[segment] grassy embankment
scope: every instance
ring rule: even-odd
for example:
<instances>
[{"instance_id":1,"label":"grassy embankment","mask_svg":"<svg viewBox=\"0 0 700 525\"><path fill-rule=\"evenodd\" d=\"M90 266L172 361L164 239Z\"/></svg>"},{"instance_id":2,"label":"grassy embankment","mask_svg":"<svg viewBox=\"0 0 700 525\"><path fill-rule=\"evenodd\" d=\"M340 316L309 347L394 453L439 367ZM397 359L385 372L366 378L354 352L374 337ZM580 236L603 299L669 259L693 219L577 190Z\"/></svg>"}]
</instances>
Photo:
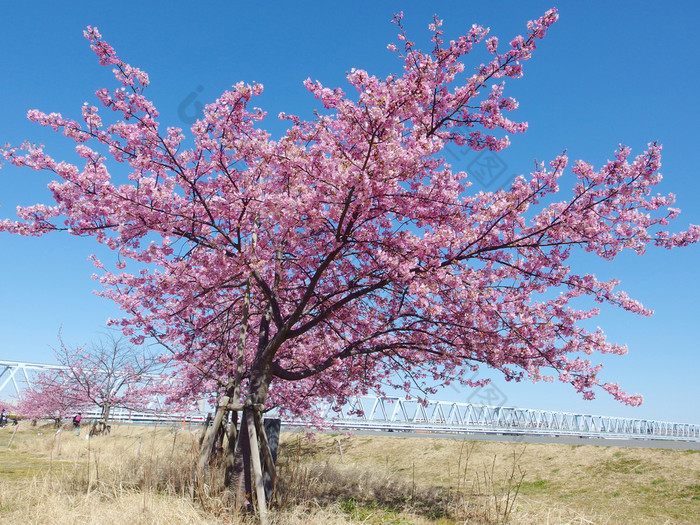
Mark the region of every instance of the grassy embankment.
<instances>
[{"instance_id":1,"label":"grassy embankment","mask_svg":"<svg viewBox=\"0 0 700 525\"><path fill-rule=\"evenodd\" d=\"M317 435L312 441L299 434L283 433L279 463L280 483L271 522L283 525L318 523L329 525L349 523L422 524L486 523L541 524L700 524L700 452L634 448L480 442L462 440L373 436ZM10 449L6 448L14 428L0 429L0 523L14 524L224 524L247 523L228 508L227 496L212 489L217 483L193 493L191 467L199 433L194 429L115 426L111 435L86 440L65 429L59 436L51 426L31 427L22 422Z\"/></svg>"}]
</instances>

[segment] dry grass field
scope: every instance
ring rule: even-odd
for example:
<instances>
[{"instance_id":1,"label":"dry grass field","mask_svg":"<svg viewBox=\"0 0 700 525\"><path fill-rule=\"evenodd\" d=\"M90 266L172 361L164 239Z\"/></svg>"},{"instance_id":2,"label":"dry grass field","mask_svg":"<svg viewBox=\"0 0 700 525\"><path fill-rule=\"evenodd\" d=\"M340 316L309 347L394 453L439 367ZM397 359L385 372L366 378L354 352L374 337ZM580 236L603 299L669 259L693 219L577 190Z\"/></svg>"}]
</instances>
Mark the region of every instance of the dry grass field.
<instances>
[{"instance_id":1,"label":"dry grass field","mask_svg":"<svg viewBox=\"0 0 700 525\"><path fill-rule=\"evenodd\" d=\"M318 434L311 438L303 434L282 433L279 462L280 483L271 514L271 522L280 525L365 523L370 524L454 524L463 523L562 524L700 524L700 451L691 451L542 444L520 444L402 437ZM8 449L15 427L0 428L0 524L227 524L254 523L254 518L238 515L230 509L229 495L215 490L216 483L193 490L191 464L197 448L198 429L114 425L112 434L87 440L67 429L58 434L50 425L34 427L23 421Z\"/></svg>"}]
</instances>

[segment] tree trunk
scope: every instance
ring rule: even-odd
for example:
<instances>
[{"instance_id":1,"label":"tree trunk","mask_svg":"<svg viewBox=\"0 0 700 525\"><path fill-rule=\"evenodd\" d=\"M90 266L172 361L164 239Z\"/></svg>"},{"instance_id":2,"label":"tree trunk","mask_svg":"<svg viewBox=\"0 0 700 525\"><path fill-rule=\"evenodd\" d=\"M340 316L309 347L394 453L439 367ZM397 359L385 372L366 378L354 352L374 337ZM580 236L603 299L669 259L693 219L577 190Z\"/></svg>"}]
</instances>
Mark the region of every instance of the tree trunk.
<instances>
[{"instance_id":1,"label":"tree trunk","mask_svg":"<svg viewBox=\"0 0 700 525\"><path fill-rule=\"evenodd\" d=\"M111 404L110 402L106 402L103 407L103 420L105 427L105 429L108 422L111 408Z\"/></svg>"},{"instance_id":2,"label":"tree trunk","mask_svg":"<svg viewBox=\"0 0 700 525\"><path fill-rule=\"evenodd\" d=\"M234 416L231 425L226 456L224 463L225 473L225 484L235 495L235 505L250 511L257 507L261 521L266 519L268 498L272 495L276 478L273 456L263 428L262 417L263 404L267 396L270 378L264 371L252 375L248 385L250 389L243 410L240 427L236 425L238 417L237 411L233 411Z\"/></svg>"},{"instance_id":3,"label":"tree trunk","mask_svg":"<svg viewBox=\"0 0 700 525\"><path fill-rule=\"evenodd\" d=\"M235 505L246 510L252 510L252 492L253 494L251 453L247 419L242 417L237 441L235 447L235 452L233 469L229 487L235 493Z\"/></svg>"},{"instance_id":4,"label":"tree trunk","mask_svg":"<svg viewBox=\"0 0 700 525\"><path fill-rule=\"evenodd\" d=\"M249 382L249 393L246 400L242 425L239 437L242 446L237 448L237 452L241 457L237 474L244 476L245 492L250 499L248 508L252 508L252 501L253 493L257 500L261 521L266 520L267 510L267 500L265 486L265 476L269 476L269 494L274 490L275 472L268 441L265 436L262 421L262 413L267 396L271 377L268 370L261 367L254 371Z\"/></svg>"},{"instance_id":5,"label":"tree trunk","mask_svg":"<svg viewBox=\"0 0 700 525\"><path fill-rule=\"evenodd\" d=\"M260 412L251 408L244 408L240 427L237 433L238 437L230 476L227 471L226 481L227 485L235 494L235 506L250 512L257 507L261 523L265 523L267 519L267 503L272 493L272 483L275 477L274 468L270 471L268 458L273 457L269 454L268 441L263 433L258 431L263 427Z\"/></svg>"},{"instance_id":6,"label":"tree trunk","mask_svg":"<svg viewBox=\"0 0 700 525\"><path fill-rule=\"evenodd\" d=\"M248 308L250 300L251 284L249 278L246 283L241 329L238 341L235 376L228 380L225 392L218 404L212 427L208 431L203 441L198 464L198 473L203 472L207 465L211 450L226 415L232 410L234 414L228 436L227 454L224 463L225 473L224 478L226 486L236 492L236 504L252 509L254 485L261 523L267 523L267 508L264 481L265 471L273 484L275 479L274 466L267 439L256 427L262 428L261 415L267 397L271 379L270 366L271 359L274 353L269 345L269 324L271 313L269 308L263 318L258 336L258 353L254 361L248 384L248 392L244 405L240 406L240 398L244 353L247 334ZM237 411L239 407L243 409L243 414L240 432L236 429Z\"/></svg>"}]
</instances>

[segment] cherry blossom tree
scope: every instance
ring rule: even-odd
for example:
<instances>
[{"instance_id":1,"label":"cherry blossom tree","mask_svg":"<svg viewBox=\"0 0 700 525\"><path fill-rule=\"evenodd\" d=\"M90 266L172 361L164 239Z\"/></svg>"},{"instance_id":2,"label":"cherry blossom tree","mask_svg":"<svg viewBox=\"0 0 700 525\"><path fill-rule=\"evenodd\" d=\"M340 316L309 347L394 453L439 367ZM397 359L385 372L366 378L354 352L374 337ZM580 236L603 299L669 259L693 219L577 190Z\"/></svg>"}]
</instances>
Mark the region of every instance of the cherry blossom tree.
<instances>
[{"instance_id":1,"label":"cherry blossom tree","mask_svg":"<svg viewBox=\"0 0 700 525\"><path fill-rule=\"evenodd\" d=\"M111 408L142 409L151 401L150 395L152 387L149 375L160 373L162 367L158 359L142 349L129 343L125 338L109 333L89 345L70 348L59 336L59 346L54 350L57 361L64 367L58 380L48 375L36 382L40 386L35 397L46 394L49 398L43 401L38 400L40 406L53 403L53 397L60 397L71 406L92 407L100 407L104 424L108 424Z\"/></svg>"},{"instance_id":2,"label":"cherry blossom tree","mask_svg":"<svg viewBox=\"0 0 700 525\"><path fill-rule=\"evenodd\" d=\"M17 411L23 417L31 419L52 419L58 428L65 418L89 408L89 403L77 395L65 370L59 370L51 372L44 372L38 375L33 382L33 386L24 390L22 396L17 405Z\"/></svg>"},{"instance_id":3,"label":"cherry blossom tree","mask_svg":"<svg viewBox=\"0 0 700 525\"><path fill-rule=\"evenodd\" d=\"M208 106L191 129L192 144L179 127L161 127L155 105L145 96L148 74L124 62L94 27L84 32L101 64L112 67L120 88L95 92L101 105L121 117L108 124L95 105L83 105L81 123L56 113L28 112L29 119L73 139L84 166L55 160L39 146L30 143L1 150L8 163L54 174L49 186L56 203L19 208L19 220L4 220L2 231L34 236L57 231L93 238L116 253L115 269L95 258L105 296L119 303L125 318L111 321L137 344L154 337L182 364L183 394L215 388L220 394L214 425L203 445L206 450L227 410L243 410L247 419L269 405L309 417L319 399L342 405L349 396L387 387L428 389L436 382L481 385L470 373L484 365L510 380L563 381L590 400L600 388L624 403L639 405L642 397L625 393L616 383L601 379L591 354L625 354L626 348L581 325L599 312L580 303L586 297L646 316L652 312L616 288L618 284L569 267L571 255L582 250L610 260L626 249L642 255L649 245L670 248L698 242L700 227L673 234L665 228L678 214L672 195L653 194L659 175L661 146L653 143L637 157L621 145L608 163L597 169L583 161L573 161L574 187L560 191L559 180L571 164L565 153L514 180L509 188L491 192L472 192L468 173L454 171L441 155L447 147L500 151L510 144L509 134L525 132L528 125L505 117L519 105L504 93L504 79L520 77L537 44L558 17L555 9L527 24L527 33L503 45L479 25L453 40L444 41L440 20L431 23L432 49L424 53L408 38L397 15L398 43L388 46L402 61L403 72L380 79L359 68L347 73L350 93L309 80L304 85L322 106L312 120L282 113L288 130L276 141L261 127L266 112L250 105L264 86L238 83ZM483 42L492 58L469 72L464 65L472 48Z\"/></svg>"}]
</instances>

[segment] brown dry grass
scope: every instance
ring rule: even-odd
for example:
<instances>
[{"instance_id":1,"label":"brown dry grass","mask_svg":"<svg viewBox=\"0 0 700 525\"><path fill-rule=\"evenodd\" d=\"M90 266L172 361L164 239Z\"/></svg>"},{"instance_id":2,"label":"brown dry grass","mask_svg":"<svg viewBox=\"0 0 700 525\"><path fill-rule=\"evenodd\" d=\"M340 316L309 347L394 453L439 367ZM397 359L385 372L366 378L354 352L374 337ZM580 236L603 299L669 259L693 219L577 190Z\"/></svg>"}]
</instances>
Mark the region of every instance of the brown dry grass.
<instances>
[{"instance_id":1,"label":"brown dry grass","mask_svg":"<svg viewBox=\"0 0 700 525\"><path fill-rule=\"evenodd\" d=\"M408 524L499 523L508 514L512 524L667 524L700 523L700 452L689 451L541 444L516 444L443 439L321 434L310 440L301 434L283 433L280 451L280 490L275 499L272 522L281 525L367 523ZM217 483L205 486L199 497L192 498L191 464L196 448L199 430L157 427L114 426L112 435L86 440L64 430L59 439L52 427L34 428L22 423L10 450L6 448L13 427L0 430L0 522L11 524L233 524L253 522L232 512L226 495L213 490Z\"/></svg>"},{"instance_id":2,"label":"brown dry grass","mask_svg":"<svg viewBox=\"0 0 700 525\"><path fill-rule=\"evenodd\" d=\"M516 465L525 473L511 518L511 523L681 524L700 524L700 451L695 451L546 444L520 444L489 442L470 442L458 439L401 438L380 436L318 436L313 445L317 461L324 461L365 472L371 469L376 473L406 480L419 487L440 486L454 494L461 493L472 496L490 487L483 476L493 472L490 488L496 493L503 490L510 476L514 455L517 459Z\"/></svg>"}]
</instances>

